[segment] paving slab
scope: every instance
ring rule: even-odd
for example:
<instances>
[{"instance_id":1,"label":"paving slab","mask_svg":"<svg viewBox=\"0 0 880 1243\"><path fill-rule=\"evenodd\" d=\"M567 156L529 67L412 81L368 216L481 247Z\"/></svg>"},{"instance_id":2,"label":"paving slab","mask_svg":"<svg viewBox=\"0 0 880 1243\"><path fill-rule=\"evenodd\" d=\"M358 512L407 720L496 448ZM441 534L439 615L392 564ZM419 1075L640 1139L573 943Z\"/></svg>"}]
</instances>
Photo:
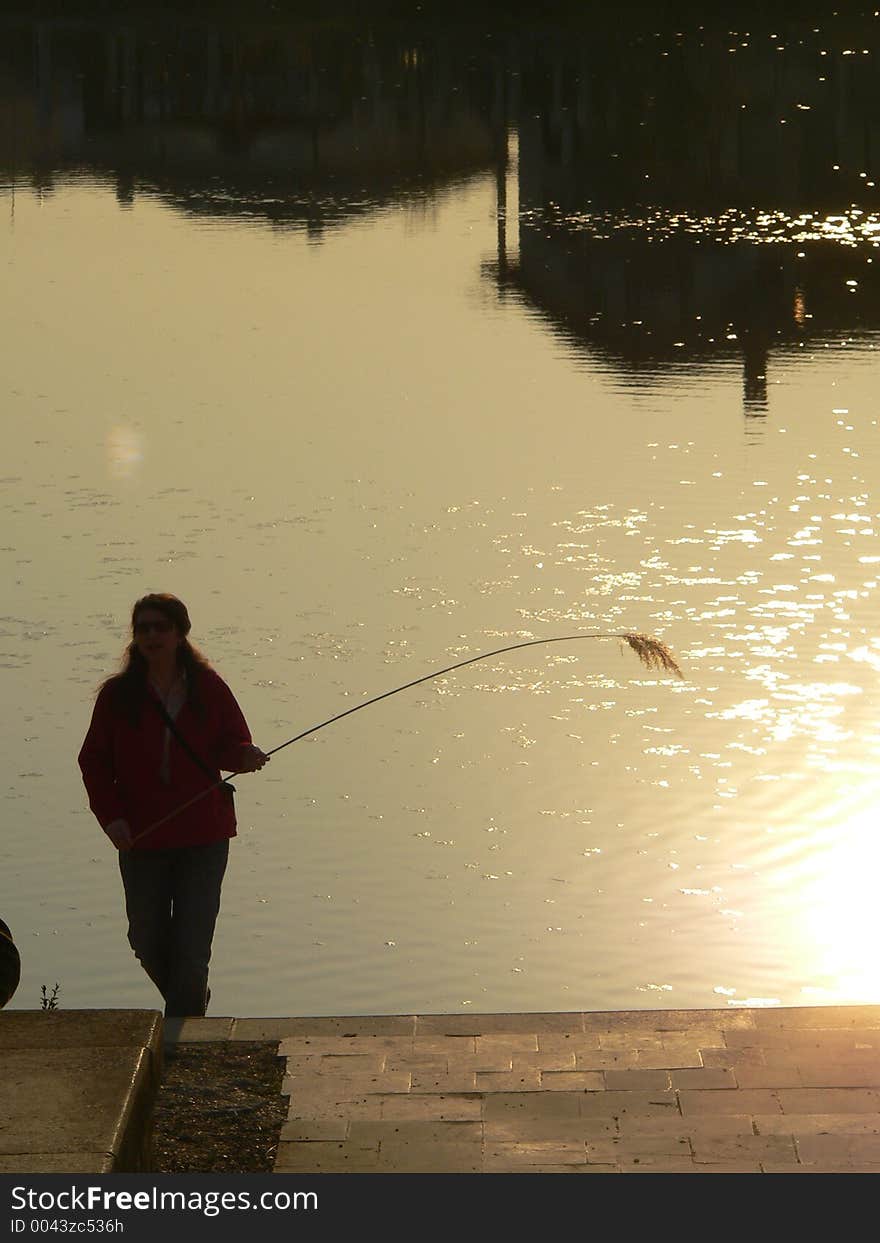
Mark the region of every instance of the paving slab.
<instances>
[{"instance_id":1,"label":"paving slab","mask_svg":"<svg viewBox=\"0 0 880 1243\"><path fill-rule=\"evenodd\" d=\"M506 1056L534 1053L538 1051L538 1038L536 1033L515 1034L511 1033L496 1033L475 1037L475 1051L478 1055L486 1053L500 1053ZM448 1039L463 1039L462 1037Z\"/></svg>"},{"instance_id":2,"label":"paving slab","mask_svg":"<svg viewBox=\"0 0 880 1243\"><path fill-rule=\"evenodd\" d=\"M596 1032L551 1031L551 1032L537 1032L537 1049L540 1053L571 1054L579 1055L583 1053L600 1051L600 1033ZM529 1051L525 1049L521 1049L519 1055ZM636 1045L633 1040L629 1044Z\"/></svg>"},{"instance_id":3,"label":"paving slab","mask_svg":"<svg viewBox=\"0 0 880 1243\"><path fill-rule=\"evenodd\" d=\"M574 1070L583 1071L646 1070L640 1059L640 1054L644 1051L633 1048L627 1049L607 1050L598 1049L585 1052L580 1051L575 1054L575 1063ZM547 1065L545 1069L550 1070L553 1066ZM548 1058L552 1055L544 1054Z\"/></svg>"},{"instance_id":4,"label":"paving slab","mask_svg":"<svg viewBox=\"0 0 880 1243\"><path fill-rule=\"evenodd\" d=\"M305 1173L368 1173L377 1171L379 1163L378 1145L375 1149L351 1148L347 1145L324 1141L304 1142L282 1140L278 1147L274 1169L278 1173L290 1172Z\"/></svg>"},{"instance_id":5,"label":"paving slab","mask_svg":"<svg viewBox=\"0 0 880 1243\"><path fill-rule=\"evenodd\" d=\"M690 1141L696 1163L713 1163L733 1161L788 1163L797 1163L798 1155L793 1139L787 1135L744 1135L721 1137L695 1136Z\"/></svg>"},{"instance_id":6,"label":"paving slab","mask_svg":"<svg viewBox=\"0 0 880 1243\"><path fill-rule=\"evenodd\" d=\"M676 1156L654 1155L650 1154L634 1156L627 1160L619 1163L617 1167L622 1173L694 1173L698 1170L689 1153Z\"/></svg>"},{"instance_id":7,"label":"paving slab","mask_svg":"<svg viewBox=\"0 0 880 1243\"><path fill-rule=\"evenodd\" d=\"M507 1072L487 1071L476 1072L475 1076L477 1089L483 1093L521 1091L538 1091L541 1086L541 1071L535 1068ZM601 1076L597 1076L596 1087L601 1087Z\"/></svg>"},{"instance_id":8,"label":"paving slab","mask_svg":"<svg viewBox=\"0 0 880 1243\"><path fill-rule=\"evenodd\" d=\"M417 1120L390 1120L352 1122L348 1139L356 1145L368 1146L410 1143L422 1145L435 1142L457 1143L462 1142L481 1143L483 1138L483 1126L480 1121L440 1122Z\"/></svg>"},{"instance_id":9,"label":"paving slab","mask_svg":"<svg viewBox=\"0 0 880 1243\"><path fill-rule=\"evenodd\" d=\"M418 1072L428 1074L442 1075L461 1071L465 1073L474 1068L467 1064L467 1057L460 1062L457 1058L453 1064L447 1056L440 1054L401 1054L394 1052L384 1055L384 1069L389 1070L407 1069L414 1073ZM511 1064L509 1058L502 1068L510 1069Z\"/></svg>"},{"instance_id":10,"label":"paving slab","mask_svg":"<svg viewBox=\"0 0 880 1243\"><path fill-rule=\"evenodd\" d=\"M303 1071L285 1076L282 1088L282 1095L335 1093L342 1089L346 1099L363 1095L385 1094L410 1091L412 1087L412 1075L406 1071L393 1071L377 1074L348 1072L347 1070L338 1074L317 1076Z\"/></svg>"},{"instance_id":11,"label":"paving slab","mask_svg":"<svg viewBox=\"0 0 880 1243\"><path fill-rule=\"evenodd\" d=\"M618 1166L593 1164L579 1165L572 1164L568 1165L547 1166L537 1165L520 1167L516 1172L522 1174L539 1174L543 1173L562 1174L618 1174L622 1172Z\"/></svg>"},{"instance_id":12,"label":"paving slab","mask_svg":"<svg viewBox=\"0 0 880 1243\"><path fill-rule=\"evenodd\" d=\"M759 1174L763 1172L761 1165L748 1163L688 1163L685 1158L667 1160L660 1158L653 1162L636 1164L620 1167L622 1172L632 1174L684 1173L723 1174ZM792 1170L799 1168L791 1165Z\"/></svg>"},{"instance_id":13,"label":"paving slab","mask_svg":"<svg viewBox=\"0 0 880 1243\"><path fill-rule=\"evenodd\" d=\"M741 1083L738 1072L735 1076L731 1069L723 1068L702 1067L686 1069L673 1069L670 1076L672 1087L677 1090L688 1089L734 1089L739 1086L767 1086L763 1084L757 1085L748 1085Z\"/></svg>"},{"instance_id":14,"label":"paving slab","mask_svg":"<svg viewBox=\"0 0 880 1243\"><path fill-rule=\"evenodd\" d=\"M629 1031L687 1032L699 1029L713 1029L720 1026L727 1030L756 1030L755 1010L736 1009L720 1010L655 1010L584 1013L584 1031Z\"/></svg>"},{"instance_id":15,"label":"paving slab","mask_svg":"<svg viewBox=\"0 0 880 1243\"><path fill-rule=\"evenodd\" d=\"M833 1065L843 1067L864 1068L880 1066L880 1048L867 1048L857 1045L848 1047L811 1044L807 1046L791 1045L783 1047L769 1047L763 1050L763 1064L768 1066L799 1065ZM745 1054L755 1051L750 1049L742 1049L737 1052Z\"/></svg>"},{"instance_id":16,"label":"paving slab","mask_svg":"<svg viewBox=\"0 0 880 1243\"><path fill-rule=\"evenodd\" d=\"M562 1070L572 1071L578 1069L576 1055L572 1052L551 1053L539 1052L518 1053L511 1057L509 1069L514 1071L520 1071L526 1069L537 1069L542 1072ZM508 1069L507 1065L500 1069Z\"/></svg>"},{"instance_id":17,"label":"paving slab","mask_svg":"<svg viewBox=\"0 0 880 1243\"><path fill-rule=\"evenodd\" d=\"M581 1094L579 1105L581 1114L585 1116L600 1114L610 1115L618 1118L628 1116L651 1116L675 1114L679 1113L677 1094L670 1090L648 1091L607 1089L603 1091L588 1091Z\"/></svg>"},{"instance_id":18,"label":"paving slab","mask_svg":"<svg viewBox=\"0 0 880 1243\"><path fill-rule=\"evenodd\" d=\"M361 1120L380 1120L383 1115L381 1097L366 1097L359 1100L338 1102L330 1100L319 1102L305 1101L299 1106L292 1102L289 1103L288 1121L293 1122L329 1122L340 1119L348 1121Z\"/></svg>"},{"instance_id":19,"label":"paving slab","mask_svg":"<svg viewBox=\"0 0 880 1243\"><path fill-rule=\"evenodd\" d=\"M880 1173L880 1163L873 1164L867 1163L845 1164L825 1163L813 1165L777 1165L773 1163L762 1163L761 1172L771 1173L834 1174Z\"/></svg>"},{"instance_id":20,"label":"paving slab","mask_svg":"<svg viewBox=\"0 0 880 1243\"><path fill-rule=\"evenodd\" d=\"M378 1173L483 1173L482 1141L445 1142L441 1140L425 1144L397 1144L384 1142L380 1145Z\"/></svg>"},{"instance_id":21,"label":"paving slab","mask_svg":"<svg viewBox=\"0 0 880 1243\"><path fill-rule=\"evenodd\" d=\"M478 1087L478 1080L484 1077L474 1072L461 1071L457 1073L438 1075L430 1071L416 1070L412 1072L412 1091L420 1093L431 1093L436 1092L445 1094L466 1093L476 1092Z\"/></svg>"},{"instance_id":22,"label":"paving slab","mask_svg":"<svg viewBox=\"0 0 880 1243\"><path fill-rule=\"evenodd\" d=\"M481 1119L481 1101L479 1095L446 1095L442 1094L412 1095L399 1094L382 1098L382 1119L408 1120L415 1119L455 1122L470 1121L477 1121Z\"/></svg>"},{"instance_id":23,"label":"paving slab","mask_svg":"<svg viewBox=\"0 0 880 1243\"><path fill-rule=\"evenodd\" d=\"M549 1092L600 1091L606 1087L605 1072L596 1069L586 1070L561 1070L549 1069L542 1072L540 1084L542 1089Z\"/></svg>"},{"instance_id":24,"label":"paving slab","mask_svg":"<svg viewBox=\"0 0 880 1243\"><path fill-rule=\"evenodd\" d=\"M622 1136L630 1138L648 1138L653 1136L672 1135L689 1137L706 1136L711 1137L754 1133L753 1118L747 1114L714 1114L703 1116L692 1115L685 1117L673 1111L660 1115L622 1115L617 1121L619 1132Z\"/></svg>"},{"instance_id":25,"label":"paving slab","mask_svg":"<svg viewBox=\"0 0 880 1243\"><path fill-rule=\"evenodd\" d=\"M636 1068L649 1069L699 1069L702 1065L701 1050L697 1044L684 1045L678 1042L675 1047L669 1048L638 1050L635 1064Z\"/></svg>"},{"instance_id":26,"label":"paving slab","mask_svg":"<svg viewBox=\"0 0 880 1243\"><path fill-rule=\"evenodd\" d=\"M764 1089L799 1088L804 1086L798 1065L784 1064L773 1066L740 1066L735 1069L735 1085L742 1089Z\"/></svg>"},{"instance_id":27,"label":"paving slab","mask_svg":"<svg viewBox=\"0 0 880 1243\"><path fill-rule=\"evenodd\" d=\"M164 1021L163 1030L163 1040L166 1045L175 1045L181 1043L196 1043L222 1041L230 1039L235 1019L231 1017L212 1017L210 1018L169 1018Z\"/></svg>"},{"instance_id":28,"label":"paving slab","mask_svg":"<svg viewBox=\"0 0 880 1243\"><path fill-rule=\"evenodd\" d=\"M754 1116L751 1121L757 1134L789 1134L795 1137L817 1134L880 1135L880 1114L860 1113L836 1114L801 1114L787 1113L782 1115Z\"/></svg>"},{"instance_id":29,"label":"paving slab","mask_svg":"<svg viewBox=\"0 0 880 1243\"><path fill-rule=\"evenodd\" d=\"M461 1051L445 1058L445 1063L448 1073L466 1073L475 1072L508 1073L513 1070L515 1061L519 1061L522 1055L505 1054L501 1052L475 1054ZM526 1059L534 1055L525 1054Z\"/></svg>"},{"instance_id":30,"label":"paving slab","mask_svg":"<svg viewBox=\"0 0 880 1243\"><path fill-rule=\"evenodd\" d=\"M488 1118L483 1121L484 1142L572 1142L582 1144L592 1138L611 1137L618 1135L618 1120L611 1117L574 1117L560 1118L555 1116L535 1117L512 1116L508 1114L493 1118Z\"/></svg>"},{"instance_id":31,"label":"paving slab","mask_svg":"<svg viewBox=\"0 0 880 1243\"><path fill-rule=\"evenodd\" d=\"M433 1034L460 1035L481 1035L509 1033L522 1035L524 1028L521 1014L468 1015L439 1015L417 1016L415 1029L418 1036ZM579 1012L559 1013L529 1014L528 1019L528 1033L584 1033L584 1014Z\"/></svg>"},{"instance_id":32,"label":"paving slab","mask_svg":"<svg viewBox=\"0 0 880 1243\"><path fill-rule=\"evenodd\" d=\"M741 1066L762 1066L768 1063L765 1049L753 1046L749 1047L733 1048L723 1047L701 1047L700 1052L702 1065L707 1068L735 1068Z\"/></svg>"},{"instance_id":33,"label":"paving slab","mask_svg":"<svg viewBox=\"0 0 880 1243\"><path fill-rule=\"evenodd\" d=\"M326 1055L330 1054L342 1057L350 1055L389 1055L398 1054L407 1056L413 1053L413 1038L405 1035L383 1035L367 1034L360 1037L345 1035L308 1034L256 1036L249 1034L256 1030L240 1020L235 1026L232 1039L251 1039L280 1040L279 1054L283 1056ZM473 1040L470 1039L469 1051L473 1053ZM445 1049L440 1051L441 1056L447 1053Z\"/></svg>"},{"instance_id":34,"label":"paving slab","mask_svg":"<svg viewBox=\"0 0 880 1243\"><path fill-rule=\"evenodd\" d=\"M386 1070L394 1070L385 1054L342 1055L326 1054L314 1054L312 1055L294 1055L286 1057L287 1075L294 1075L307 1072L318 1076L329 1075L343 1075L349 1073L358 1073L379 1074Z\"/></svg>"},{"instance_id":35,"label":"paving slab","mask_svg":"<svg viewBox=\"0 0 880 1243\"><path fill-rule=\"evenodd\" d=\"M759 1030L776 1028L795 1029L857 1029L861 1031L874 1030L880 1032L880 1005L853 1005L851 1006L817 1007L770 1007L751 1010L754 1026Z\"/></svg>"},{"instance_id":36,"label":"paving slab","mask_svg":"<svg viewBox=\"0 0 880 1243\"><path fill-rule=\"evenodd\" d=\"M349 1138L353 1126L361 1125L343 1117L324 1120L297 1120L285 1122L280 1135L281 1141L343 1141Z\"/></svg>"},{"instance_id":37,"label":"paving slab","mask_svg":"<svg viewBox=\"0 0 880 1243\"><path fill-rule=\"evenodd\" d=\"M584 1165L587 1161L586 1143L574 1141L535 1140L514 1142L492 1141L486 1143L484 1150L486 1172L499 1172L519 1170L524 1166L571 1165Z\"/></svg>"},{"instance_id":38,"label":"paving slab","mask_svg":"<svg viewBox=\"0 0 880 1243\"><path fill-rule=\"evenodd\" d=\"M727 1089L687 1089L677 1092L679 1109L682 1115L686 1117L693 1115L700 1116L719 1114L769 1114L783 1112L780 1095L769 1089L739 1088L733 1092Z\"/></svg>"},{"instance_id":39,"label":"paving slab","mask_svg":"<svg viewBox=\"0 0 880 1243\"><path fill-rule=\"evenodd\" d=\"M692 1156L689 1138L683 1135L673 1134L652 1136L623 1136L590 1138L586 1145L590 1162L620 1164L632 1164L648 1157L684 1157L690 1160Z\"/></svg>"},{"instance_id":40,"label":"paving slab","mask_svg":"<svg viewBox=\"0 0 880 1243\"><path fill-rule=\"evenodd\" d=\"M833 1066L823 1065L815 1066L803 1058L799 1065L802 1086L807 1087L815 1087L876 1088L880 1087L880 1064L876 1063L869 1065L854 1065L843 1062Z\"/></svg>"},{"instance_id":41,"label":"paving slab","mask_svg":"<svg viewBox=\"0 0 880 1243\"><path fill-rule=\"evenodd\" d=\"M673 1077L668 1070L619 1069L615 1070L607 1070L602 1074L601 1080L607 1090L633 1090L666 1091L671 1088Z\"/></svg>"},{"instance_id":42,"label":"paving slab","mask_svg":"<svg viewBox=\"0 0 880 1243\"><path fill-rule=\"evenodd\" d=\"M798 1136L794 1141L800 1162L807 1165L834 1162L867 1162L880 1163L880 1135L872 1134L861 1134L857 1135L836 1133Z\"/></svg>"},{"instance_id":43,"label":"paving slab","mask_svg":"<svg viewBox=\"0 0 880 1243\"><path fill-rule=\"evenodd\" d=\"M234 1020L234 1027L231 1038L237 1040L278 1040L299 1035L320 1036L355 1037L369 1035L391 1036L395 1035L412 1037L415 1032L416 1017L392 1015L386 1016L320 1017L312 1018L239 1018Z\"/></svg>"},{"instance_id":44,"label":"paving slab","mask_svg":"<svg viewBox=\"0 0 880 1243\"><path fill-rule=\"evenodd\" d=\"M841 1088L798 1088L792 1089L780 1088L776 1094L784 1113L820 1113L824 1114L845 1113L880 1113L880 1091L873 1089ZM773 1112L762 1110L758 1112Z\"/></svg>"},{"instance_id":45,"label":"paving slab","mask_svg":"<svg viewBox=\"0 0 880 1243\"><path fill-rule=\"evenodd\" d=\"M553 1119L573 1119L581 1116L580 1101L585 1095L584 1091L557 1092L506 1093L488 1093L481 1097L481 1115L484 1120L492 1120L518 1118L522 1120Z\"/></svg>"}]
</instances>

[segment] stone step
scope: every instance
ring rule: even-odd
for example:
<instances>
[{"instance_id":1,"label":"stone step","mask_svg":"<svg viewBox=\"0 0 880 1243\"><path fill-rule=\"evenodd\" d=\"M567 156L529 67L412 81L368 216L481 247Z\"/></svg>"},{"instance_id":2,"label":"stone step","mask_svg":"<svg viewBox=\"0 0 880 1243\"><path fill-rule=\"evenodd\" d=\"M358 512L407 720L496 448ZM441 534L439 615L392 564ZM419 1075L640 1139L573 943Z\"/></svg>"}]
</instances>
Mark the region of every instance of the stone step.
<instances>
[{"instance_id":1,"label":"stone step","mask_svg":"<svg viewBox=\"0 0 880 1243\"><path fill-rule=\"evenodd\" d=\"M0 1173L81 1173L148 1172L152 1167L152 1112L162 1073L161 1015L156 1011L98 1010L92 1011L2 1011L0 1020Z\"/></svg>"}]
</instances>

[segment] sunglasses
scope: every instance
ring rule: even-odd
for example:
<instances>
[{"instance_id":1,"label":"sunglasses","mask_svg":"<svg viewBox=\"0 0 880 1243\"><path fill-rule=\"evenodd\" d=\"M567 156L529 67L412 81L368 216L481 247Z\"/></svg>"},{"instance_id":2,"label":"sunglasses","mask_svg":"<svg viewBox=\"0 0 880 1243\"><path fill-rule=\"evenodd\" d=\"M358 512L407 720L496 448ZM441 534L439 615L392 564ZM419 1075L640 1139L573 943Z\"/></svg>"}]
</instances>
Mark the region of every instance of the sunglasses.
<instances>
[{"instance_id":1,"label":"sunglasses","mask_svg":"<svg viewBox=\"0 0 880 1243\"><path fill-rule=\"evenodd\" d=\"M172 627L172 623L167 620L156 620L152 621L140 621L135 624L133 629L136 635L146 635L153 631L162 634L168 633Z\"/></svg>"}]
</instances>

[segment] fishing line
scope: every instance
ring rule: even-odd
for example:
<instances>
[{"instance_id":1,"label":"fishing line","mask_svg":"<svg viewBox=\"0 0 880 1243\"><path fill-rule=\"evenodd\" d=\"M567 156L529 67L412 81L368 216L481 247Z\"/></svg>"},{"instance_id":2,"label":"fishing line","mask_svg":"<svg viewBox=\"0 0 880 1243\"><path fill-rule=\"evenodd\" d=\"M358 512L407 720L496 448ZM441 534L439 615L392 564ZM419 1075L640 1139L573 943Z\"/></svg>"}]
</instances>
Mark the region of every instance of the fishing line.
<instances>
[{"instance_id":1,"label":"fishing line","mask_svg":"<svg viewBox=\"0 0 880 1243\"><path fill-rule=\"evenodd\" d=\"M482 660L522 648L556 642L614 638L626 642L646 668L671 673L680 678L684 675L666 645L652 637L637 632L597 632L585 634L566 635L520 642L472 657L428 674L351 707L305 730L264 754L270 756L353 713L420 684ZM132 843L140 840L222 785L226 784L242 773L235 772L207 787L135 836Z\"/></svg>"}]
</instances>

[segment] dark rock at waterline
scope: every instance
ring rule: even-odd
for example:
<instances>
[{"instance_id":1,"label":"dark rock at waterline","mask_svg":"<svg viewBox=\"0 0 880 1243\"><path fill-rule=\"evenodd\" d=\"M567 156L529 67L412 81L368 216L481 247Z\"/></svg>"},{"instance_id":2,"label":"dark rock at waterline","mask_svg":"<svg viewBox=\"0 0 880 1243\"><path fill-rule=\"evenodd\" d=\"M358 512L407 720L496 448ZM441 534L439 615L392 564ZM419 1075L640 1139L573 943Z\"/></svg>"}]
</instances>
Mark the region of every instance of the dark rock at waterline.
<instances>
[{"instance_id":1,"label":"dark rock at waterline","mask_svg":"<svg viewBox=\"0 0 880 1243\"><path fill-rule=\"evenodd\" d=\"M0 1008L6 1005L16 991L20 978L21 966L19 953L12 938L11 931L4 921L0 918Z\"/></svg>"}]
</instances>

